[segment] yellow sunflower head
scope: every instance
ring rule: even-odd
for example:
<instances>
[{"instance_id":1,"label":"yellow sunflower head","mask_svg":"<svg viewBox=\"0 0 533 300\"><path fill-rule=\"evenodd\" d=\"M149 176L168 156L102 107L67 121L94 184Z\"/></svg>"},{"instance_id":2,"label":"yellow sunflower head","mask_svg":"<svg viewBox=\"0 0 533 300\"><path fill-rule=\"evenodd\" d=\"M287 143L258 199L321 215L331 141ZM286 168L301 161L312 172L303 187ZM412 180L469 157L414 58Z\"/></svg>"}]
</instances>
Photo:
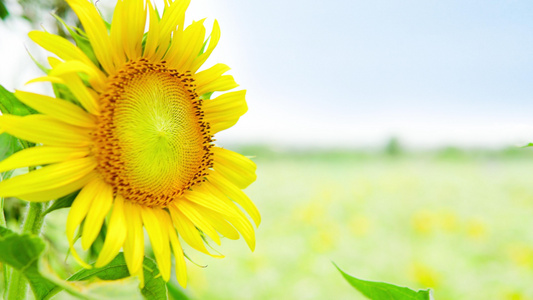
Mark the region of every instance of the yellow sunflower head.
<instances>
[{"instance_id":1,"label":"yellow sunflower head","mask_svg":"<svg viewBox=\"0 0 533 300\"><path fill-rule=\"evenodd\" d=\"M69 97L53 97L21 91L14 93L20 100L41 113L23 117L8 115L0 116L0 128L11 135L35 143L39 146L20 151L0 163L0 172L28 166L43 166L36 170L0 183L0 197L16 197L30 201L49 201L80 190L72 205L67 221L67 236L75 257L84 267L91 267L80 259L73 248L77 228L81 229L81 245L86 250L93 244L105 221L108 228L105 241L96 263L96 267L105 266L123 249L130 274L142 277L142 263L144 255L144 227L148 235L163 278L168 281L171 273L171 251L176 259L176 274L181 286L186 284L185 260L179 238L197 250L210 255L204 242L204 234L220 245L220 236L237 240L241 234L252 251L255 245L254 229L248 216L258 225L260 221L259 212L242 190L255 180L255 164L245 156L213 145L213 135L234 125L242 114L246 113L245 91L226 92L211 100L212 92L227 91L238 86L231 75L222 75L230 69L225 64L217 64L202 71L198 71L217 45L220 37L219 26L215 20L211 34L207 41L203 20L184 27L184 16L190 0L167 1L162 16L146 0L118 0L110 27L106 25L93 4L86 0L66 0L81 20L84 31L70 32L90 43L75 45L63 38L46 32L33 31L29 38L59 58L49 57L50 68L48 75L32 81L49 81L67 88Z\"/></svg>"}]
</instances>

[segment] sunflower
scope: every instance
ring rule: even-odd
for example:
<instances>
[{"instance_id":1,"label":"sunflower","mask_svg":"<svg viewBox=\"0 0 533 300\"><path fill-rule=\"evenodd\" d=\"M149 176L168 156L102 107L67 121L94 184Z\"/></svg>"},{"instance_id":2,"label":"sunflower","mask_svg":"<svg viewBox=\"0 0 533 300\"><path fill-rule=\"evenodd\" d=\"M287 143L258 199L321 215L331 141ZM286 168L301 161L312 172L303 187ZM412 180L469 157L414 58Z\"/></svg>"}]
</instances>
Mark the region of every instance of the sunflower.
<instances>
[{"instance_id":1,"label":"sunflower","mask_svg":"<svg viewBox=\"0 0 533 300\"><path fill-rule=\"evenodd\" d=\"M207 39L203 20L184 27L185 12L191 0L166 1L162 17L148 0L118 0L111 24L106 24L93 4L86 0L66 0L78 16L85 31L76 32L91 43L76 46L63 37L35 30L28 35L34 42L57 56L48 58L51 68L48 75L31 81L48 81L68 88L70 97L57 98L23 91L15 91L16 98L40 113L22 117L3 114L0 118L0 130L38 145L14 154L0 163L0 172L23 167L40 166L35 170L0 183L0 197L15 197L29 201L49 201L79 191L69 211L66 233L74 257L86 268L92 267L80 259L73 246L80 231L82 248L88 250L107 222L105 241L94 266L100 267L109 263L122 249L131 275L139 276L143 283L144 229L147 233L163 279L169 281L171 274L171 253L175 256L177 280L182 286L186 285L185 259L180 240L201 252L217 257L206 249L206 236L219 245L221 236L237 240L241 234L252 251L255 246L254 228L249 218L258 226L260 219L259 211L242 190L256 179L254 163L242 155L214 145L213 135L234 125L247 110L244 91L225 92L213 99L209 99L213 92L224 92L238 87L231 75L222 75L230 69L222 63L199 71L220 40L220 28L215 20L211 34Z\"/></svg>"}]
</instances>

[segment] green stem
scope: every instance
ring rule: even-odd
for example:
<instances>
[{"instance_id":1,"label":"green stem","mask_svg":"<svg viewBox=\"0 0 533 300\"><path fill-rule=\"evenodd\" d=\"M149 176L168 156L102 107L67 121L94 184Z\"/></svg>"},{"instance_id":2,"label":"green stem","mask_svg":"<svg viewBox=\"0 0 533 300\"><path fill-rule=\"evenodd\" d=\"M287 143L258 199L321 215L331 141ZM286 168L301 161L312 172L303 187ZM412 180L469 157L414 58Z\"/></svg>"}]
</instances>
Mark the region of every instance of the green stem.
<instances>
[{"instance_id":1,"label":"green stem","mask_svg":"<svg viewBox=\"0 0 533 300\"><path fill-rule=\"evenodd\" d=\"M7 229L7 226L4 209L4 197L0 197L0 212L1 210L0 217L0 226L6 227ZM7 173L2 173L4 174L0 174L0 182L4 180L5 180L4 175ZM8 176L10 175L5 175Z\"/></svg>"},{"instance_id":2,"label":"green stem","mask_svg":"<svg viewBox=\"0 0 533 300\"><path fill-rule=\"evenodd\" d=\"M5 227L7 227L6 222L5 216L4 213L4 198L2 197L0 197L0 212L1 210L0 217L0 226Z\"/></svg>"},{"instance_id":3,"label":"green stem","mask_svg":"<svg viewBox=\"0 0 533 300\"><path fill-rule=\"evenodd\" d=\"M0 217L0 226L7 227L6 224L6 222L4 214L4 198L2 197L0 197L0 212L1 210ZM6 264L2 264L2 270L3 284L3 288L6 289L8 285L8 269ZM4 292L1 294L2 298L5 294L5 292Z\"/></svg>"},{"instance_id":4,"label":"green stem","mask_svg":"<svg viewBox=\"0 0 533 300\"><path fill-rule=\"evenodd\" d=\"M30 202L29 208L23 225L22 233L39 235L41 231L44 221L44 217L43 213L46 207L44 203L36 202ZM25 299L27 291L27 281L25 277L18 271L13 269L7 292L7 299L10 300ZM36 168L30 166L30 171L32 171Z\"/></svg>"},{"instance_id":5,"label":"green stem","mask_svg":"<svg viewBox=\"0 0 533 300\"><path fill-rule=\"evenodd\" d=\"M30 202L29 208L23 227L23 233L29 233L39 235L41 231L44 221L44 217L43 213L46 207L45 203L39 202Z\"/></svg>"},{"instance_id":6,"label":"green stem","mask_svg":"<svg viewBox=\"0 0 533 300\"><path fill-rule=\"evenodd\" d=\"M9 279L8 281L9 276L8 272L8 268L6 264L2 264L2 269L3 285L4 291L1 296L3 297L5 294L5 288L6 290L8 285ZM0 226L8 228L7 227L7 225L5 217L4 208L4 198L0 196ZM0 181L3 179L0 173Z\"/></svg>"}]
</instances>

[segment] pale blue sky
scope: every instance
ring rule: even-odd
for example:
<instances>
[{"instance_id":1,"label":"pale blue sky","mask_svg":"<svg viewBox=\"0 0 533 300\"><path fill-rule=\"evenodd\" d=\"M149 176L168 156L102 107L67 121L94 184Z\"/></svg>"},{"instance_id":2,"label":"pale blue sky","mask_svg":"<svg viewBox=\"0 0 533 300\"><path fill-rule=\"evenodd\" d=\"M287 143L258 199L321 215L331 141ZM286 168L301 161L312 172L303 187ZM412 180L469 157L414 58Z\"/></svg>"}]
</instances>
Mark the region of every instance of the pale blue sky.
<instances>
[{"instance_id":1,"label":"pale blue sky","mask_svg":"<svg viewBox=\"0 0 533 300\"><path fill-rule=\"evenodd\" d=\"M222 38L213 58L207 63L226 62L241 87L248 90L249 112L236 127L220 135L218 141L270 143L284 145L341 146L370 146L383 144L390 135L397 135L410 146L430 147L451 144L470 146L496 146L511 145L533 141L533 84L533 1L357 1L300 1L192 0L189 19L208 17L208 23L217 18L222 28ZM110 1L100 0L99 5L107 6ZM5 64L8 59L3 55L1 63ZM5 69L1 78L5 80Z\"/></svg>"}]
</instances>

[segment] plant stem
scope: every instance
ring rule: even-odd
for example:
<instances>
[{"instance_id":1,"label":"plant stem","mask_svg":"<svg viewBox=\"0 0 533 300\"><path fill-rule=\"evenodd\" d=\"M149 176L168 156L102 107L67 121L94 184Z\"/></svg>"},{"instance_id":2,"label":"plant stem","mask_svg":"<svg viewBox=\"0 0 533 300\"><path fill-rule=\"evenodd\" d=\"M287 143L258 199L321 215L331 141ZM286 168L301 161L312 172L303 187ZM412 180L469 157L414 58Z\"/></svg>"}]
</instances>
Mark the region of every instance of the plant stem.
<instances>
[{"instance_id":1,"label":"plant stem","mask_svg":"<svg viewBox=\"0 0 533 300\"><path fill-rule=\"evenodd\" d=\"M6 222L5 216L4 213L4 198L2 197L0 197L0 212L1 210L0 217L0 226L5 227L7 227Z\"/></svg>"},{"instance_id":2,"label":"plant stem","mask_svg":"<svg viewBox=\"0 0 533 300\"><path fill-rule=\"evenodd\" d=\"M41 231L44 222L44 218L43 213L45 209L45 204L40 202L30 202L29 208L23 227L23 233L29 233L39 235Z\"/></svg>"},{"instance_id":3,"label":"plant stem","mask_svg":"<svg viewBox=\"0 0 533 300\"><path fill-rule=\"evenodd\" d=\"M4 198L2 197L0 197L0 212L1 210L0 217L0 226L7 227L5 218L4 213ZM2 264L2 270L3 284L3 288L6 289L7 289L8 283L8 269L6 264ZM5 292L4 292L1 294L2 298L5 294Z\"/></svg>"},{"instance_id":4,"label":"plant stem","mask_svg":"<svg viewBox=\"0 0 533 300\"><path fill-rule=\"evenodd\" d=\"M25 234L34 234L39 235L43 226L44 220L43 212L45 208L45 204L38 202L30 202L29 208L24 222L22 232ZM27 290L27 281L25 277L18 271L13 269L9 285L7 292L7 300L25 299Z\"/></svg>"}]
</instances>

